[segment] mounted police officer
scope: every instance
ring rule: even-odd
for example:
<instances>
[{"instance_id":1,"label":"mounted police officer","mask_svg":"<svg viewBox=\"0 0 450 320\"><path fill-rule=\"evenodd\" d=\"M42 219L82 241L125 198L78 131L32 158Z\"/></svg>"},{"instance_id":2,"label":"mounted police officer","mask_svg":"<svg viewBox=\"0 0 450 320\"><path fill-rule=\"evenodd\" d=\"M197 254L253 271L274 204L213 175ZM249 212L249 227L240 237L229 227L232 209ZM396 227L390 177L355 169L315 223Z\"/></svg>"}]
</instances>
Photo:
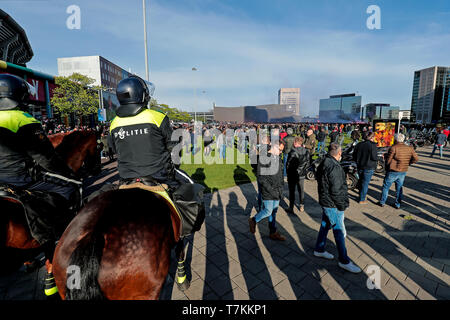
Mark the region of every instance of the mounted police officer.
<instances>
[{"instance_id":1,"label":"mounted police officer","mask_svg":"<svg viewBox=\"0 0 450 320\"><path fill-rule=\"evenodd\" d=\"M32 236L41 244L47 259L52 260L56 240L60 235L71 218L69 207L76 201L78 196L75 184L79 182L73 172L55 152L53 146L45 134L40 122L25 111L30 94L30 88L27 82L20 77L8 74L0 74L0 185L5 189L13 189L23 203L26 209L27 218ZM38 176L34 176L30 173L37 163L42 173Z\"/></svg>"},{"instance_id":2,"label":"mounted police officer","mask_svg":"<svg viewBox=\"0 0 450 320\"><path fill-rule=\"evenodd\" d=\"M165 184L172 188L176 188L184 183L193 183L190 177L182 171L175 168L171 158L171 152L176 143L171 141L173 131L168 116L158 111L148 109L147 105L155 88L151 86L151 93L144 80L136 76L131 76L119 82L116 92L120 105L116 111L116 116L112 122L110 128L114 150L118 157L118 168L121 184L139 181L145 184L155 182Z\"/></svg>"}]
</instances>

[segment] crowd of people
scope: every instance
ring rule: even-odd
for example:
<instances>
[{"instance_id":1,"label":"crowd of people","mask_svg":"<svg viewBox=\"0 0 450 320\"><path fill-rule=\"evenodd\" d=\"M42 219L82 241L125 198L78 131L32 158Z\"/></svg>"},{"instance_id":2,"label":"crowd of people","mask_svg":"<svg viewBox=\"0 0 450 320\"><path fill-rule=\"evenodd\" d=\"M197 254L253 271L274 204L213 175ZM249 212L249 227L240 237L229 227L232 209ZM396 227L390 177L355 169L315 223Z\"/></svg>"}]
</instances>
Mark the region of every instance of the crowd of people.
<instances>
[{"instance_id":1,"label":"crowd of people","mask_svg":"<svg viewBox=\"0 0 450 320\"><path fill-rule=\"evenodd\" d=\"M297 191L299 196L299 211L304 213L304 183L307 172L316 154L324 155L316 174L319 199L319 204L323 210L322 222L318 234L314 255L326 259L334 259L333 255L325 250L328 231L332 228L338 251L338 265L349 272L358 273L362 270L351 261L347 254L345 243L346 233L344 219L344 212L349 206L349 201L346 174L340 164L343 141L347 138L356 143L352 158L357 166L359 179L358 184L359 195L358 200L360 205L368 204L366 199L369 186L377 165L378 157L378 150L373 127L369 124L310 124L306 123L294 124L237 124L223 123L203 124L198 128L191 124L181 123L172 123L173 130L183 129L183 136L190 139L180 139L184 152L195 154L202 151L206 157L214 150L219 153L219 159L226 159L227 148L235 148L242 153L248 153L251 147L256 148L258 158L263 150L271 161L264 163L259 161L252 165L257 178L258 196L258 209L256 215L248 219L250 233L255 233L257 224L267 218L269 226L269 238L275 241L284 241L285 237L277 231L276 216L280 203L284 196L284 183L287 178L289 206L285 211L290 214L294 214L295 202ZM389 188L395 183L396 191L395 208L399 209L402 203L403 185L408 167L418 161L418 157L413 148L405 144L406 139L413 138L422 133L433 134L434 146L432 156L438 148L442 159L442 149L448 140L449 132L448 128L428 128L417 126L408 128L401 124L399 132L395 135L394 144L385 155L386 173L378 205L382 207L386 204ZM102 157L113 156L108 123L92 128L99 133L102 146ZM48 121L42 124L49 134L74 130L88 129L79 127L68 128L62 125L55 125ZM271 165L272 161L277 161L278 168L273 174L261 173L264 169ZM249 140L249 133L252 129L256 131L258 142L255 147ZM265 135L260 139L259 134L263 130L267 130ZM326 149L327 136L330 143ZM233 134L227 134L227 130L232 130ZM197 139L196 134L201 136L201 140Z\"/></svg>"}]
</instances>

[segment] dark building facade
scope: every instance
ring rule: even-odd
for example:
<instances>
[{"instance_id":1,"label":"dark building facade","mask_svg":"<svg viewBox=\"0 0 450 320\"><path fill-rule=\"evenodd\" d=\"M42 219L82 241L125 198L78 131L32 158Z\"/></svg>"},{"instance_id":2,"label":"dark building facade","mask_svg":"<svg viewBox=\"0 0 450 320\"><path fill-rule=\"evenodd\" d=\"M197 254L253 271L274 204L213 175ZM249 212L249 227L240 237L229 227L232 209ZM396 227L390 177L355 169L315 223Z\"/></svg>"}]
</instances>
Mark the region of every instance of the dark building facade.
<instances>
[{"instance_id":1,"label":"dark building facade","mask_svg":"<svg viewBox=\"0 0 450 320\"><path fill-rule=\"evenodd\" d=\"M218 122L225 122L242 123L246 122L263 123L288 122L297 122L299 117L296 114L296 108L291 105L268 104L270 105L245 106L237 107L214 107L214 120Z\"/></svg>"},{"instance_id":2,"label":"dark building facade","mask_svg":"<svg viewBox=\"0 0 450 320\"><path fill-rule=\"evenodd\" d=\"M335 122L339 123L344 122L355 122L361 120L361 107L362 97L358 96L354 93L349 94L334 95L327 99L321 99L319 109L319 118L321 122Z\"/></svg>"}]
</instances>

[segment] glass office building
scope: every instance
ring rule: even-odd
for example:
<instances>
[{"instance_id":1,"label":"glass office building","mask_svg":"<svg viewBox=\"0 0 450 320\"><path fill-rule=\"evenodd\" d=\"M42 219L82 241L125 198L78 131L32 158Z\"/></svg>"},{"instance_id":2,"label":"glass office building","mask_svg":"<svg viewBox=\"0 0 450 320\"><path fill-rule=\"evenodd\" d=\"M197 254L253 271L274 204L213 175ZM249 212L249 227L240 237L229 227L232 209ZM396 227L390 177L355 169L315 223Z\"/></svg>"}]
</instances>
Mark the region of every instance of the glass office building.
<instances>
[{"instance_id":1,"label":"glass office building","mask_svg":"<svg viewBox=\"0 0 450 320\"><path fill-rule=\"evenodd\" d=\"M319 109L319 118L321 122L334 122L338 123L345 122L353 122L361 120L361 105L362 97L353 93L351 94L337 95L331 96L327 99L321 99Z\"/></svg>"},{"instance_id":2,"label":"glass office building","mask_svg":"<svg viewBox=\"0 0 450 320\"><path fill-rule=\"evenodd\" d=\"M440 67L437 66L429 68L415 71L414 75L412 96L411 109L411 120L416 122L425 124L442 122L446 123L450 123L450 100L449 96L450 86L450 67Z\"/></svg>"},{"instance_id":3,"label":"glass office building","mask_svg":"<svg viewBox=\"0 0 450 320\"><path fill-rule=\"evenodd\" d=\"M399 115L400 107L398 106L392 106L389 104L381 104L371 103L373 104L368 104L364 106L363 111L363 119L366 120L370 121L380 119L386 120L393 119L398 119Z\"/></svg>"}]
</instances>

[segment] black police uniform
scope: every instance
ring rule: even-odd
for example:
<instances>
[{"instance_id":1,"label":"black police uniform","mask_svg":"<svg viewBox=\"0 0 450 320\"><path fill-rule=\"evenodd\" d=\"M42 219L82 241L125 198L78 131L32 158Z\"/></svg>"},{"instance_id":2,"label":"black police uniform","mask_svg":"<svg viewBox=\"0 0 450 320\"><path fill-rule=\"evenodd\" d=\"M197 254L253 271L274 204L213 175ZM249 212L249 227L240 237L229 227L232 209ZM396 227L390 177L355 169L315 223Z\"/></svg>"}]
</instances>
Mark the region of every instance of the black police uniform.
<instances>
[{"instance_id":1,"label":"black police uniform","mask_svg":"<svg viewBox=\"0 0 450 320\"><path fill-rule=\"evenodd\" d=\"M192 180L183 172L175 167L171 159L171 152L175 143L171 141L173 131L168 118L165 114L154 110L143 108L138 114L127 117L116 116L111 123L110 130L114 149L118 156L118 171L122 182L138 179L145 180L146 178L153 179L160 183L164 183L174 188L178 187L182 183L192 183Z\"/></svg>"}]
</instances>

